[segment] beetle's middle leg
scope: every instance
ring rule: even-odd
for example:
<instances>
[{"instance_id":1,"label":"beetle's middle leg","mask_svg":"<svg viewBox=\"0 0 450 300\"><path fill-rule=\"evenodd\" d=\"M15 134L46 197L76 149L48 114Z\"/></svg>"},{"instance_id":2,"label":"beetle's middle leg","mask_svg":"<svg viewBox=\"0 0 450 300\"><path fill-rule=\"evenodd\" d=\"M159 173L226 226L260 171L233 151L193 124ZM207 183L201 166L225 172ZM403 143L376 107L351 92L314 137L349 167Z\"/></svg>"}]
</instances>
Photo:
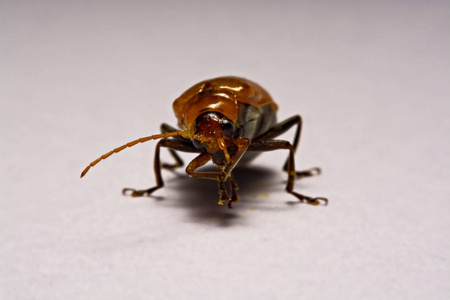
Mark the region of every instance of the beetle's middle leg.
<instances>
[{"instance_id":1,"label":"beetle's middle leg","mask_svg":"<svg viewBox=\"0 0 450 300\"><path fill-rule=\"evenodd\" d=\"M173 170L184 165L184 163L180 156L173 149L169 148L168 149L168 150L171 155L174 159L176 163L170 164L162 162L161 165L162 168L170 170ZM168 133L177 131L177 129L165 123L162 123L160 129L162 134L163 133ZM180 136L173 137L173 140L174 139L181 142L182 143L191 144L185 146L190 147L188 146L192 145L190 141Z\"/></svg>"},{"instance_id":2,"label":"beetle's middle leg","mask_svg":"<svg viewBox=\"0 0 450 300\"><path fill-rule=\"evenodd\" d=\"M162 178L161 170L164 166L160 160L160 148L165 147L174 153L178 158L178 155L173 151L175 150L187 152L199 152L196 148L191 145L187 144L182 141L171 138L172 139L163 139L158 142L155 148L154 165L154 169L156 180L156 186L148 189L138 190L131 188L124 188L121 192L125 195L131 192L131 197L137 197L149 195L158 189L164 187L164 182Z\"/></svg>"},{"instance_id":3,"label":"beetle's middle leg","mask_svg":"<svg viewBox=\"0 0 450 300\"><path fill-rule=\"evenodd\" d=\"M294 183L297 176L297 172L295 171L295 167L294 148L292 144L287 141L279 140L262 140L264 141L254 142L249 146L248 151L270 151L284 149L289 150L289 154L287 163L288 181L287 179L286 191L291 194L298 198L302 202L306 202L312 205L316 205L320 204L320 201L324 201L326 206L328 202L328 198L318 197L311 197L300 194L294 191Z\"/></svg>"},{"instance_id":4,"label":"beetle's middle leg","mask_svg":"<svg viewBox=\"0 0 450 300\"><path fill-rule=\"evenodd\" d=\"M293 144L292 142L293 150L294 154L298 147L301 135L302 125L302 119L300 115L296 115L276 124L265 133L258 137L253 140L256 142L273 139L284 133L294 126L297 126L295 134ZM300 171L296 171L296 178L309 177L321 174L321 170L318 166L310 169ZM288 171L289 156L284 165L283 170Z\"/></svg>"}]
</instances>

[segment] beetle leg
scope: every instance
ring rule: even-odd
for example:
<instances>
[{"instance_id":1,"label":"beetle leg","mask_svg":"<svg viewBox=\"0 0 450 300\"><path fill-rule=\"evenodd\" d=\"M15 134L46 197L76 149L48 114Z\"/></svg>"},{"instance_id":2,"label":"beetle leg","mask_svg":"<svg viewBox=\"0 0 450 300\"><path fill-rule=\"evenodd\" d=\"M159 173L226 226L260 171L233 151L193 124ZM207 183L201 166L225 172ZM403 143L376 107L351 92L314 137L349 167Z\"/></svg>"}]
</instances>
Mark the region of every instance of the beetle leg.
<instances>
[{"instance_id":1,"label":"beetle leg","mask_svg":"<svg viewBox=\"0 0 450 300\"><path fill-rule=\"evenodd\" d=\"M289 154L287 163L288 181L287 179L286 191L291 194L298 198L302 202L306 202L312 205L318 205L322 200L326 206L328 202L327 198L319 197L309 197L298 193L294 191L294 184L297 173L295 170L295 166L294 149L293 145L287 141L279 140L264 140L262 141L254 142L249 146L248 151L272 151L274 150L285 149L289 150Z\"/></svg>"},{"instance_id":2,"label":"beetle leg","mask_svg":"<svg viewBox=\"0 0 450 300\"><path fill-rule=\"evenodd\" d=\"M302 119L300 115L295 115L281 122L276 124L264 134L254 139L254 141L263 141L272 139L284 133L294 126L297 126L294 138L293 145L292 143L294 154L298 147L301 135L302 125ZM296 171L296 177L300 178L304 177L308 177L315 176L321 174L321 169L317 167L301 171ZM288 171L289 156L284 165L283 170Z\"/></svg>"},{"instance_id":3,"label":"beetle leg","mask_svg":"<svg viewBox=\"0 0 450 300\"><path fill-rule=\"evenodd\" d=\"M232 209L232 203L238 202L240 198L237 192L238 188L238 186L233 177L232 173L231 173L234 168L247 150L250 144L251 143L249 139L245 138L240 138L235 141L235 145L239 146L238 147L238 150L229 163L224 167L224 171L226 175L225 180L227 179L230 181L230 185L232 194L231 199L228 203L228 207Z\"/></svg>"},{"instance_id":4,"label":"beetle leg","mask_svg":"<svg viewBox=\"0 0 450 300\"><path fill-rule=\"evenodd\" d=\"M237 147L238 147L238 151L226 165L223 170L226 175L225 180L229 178L231 175L231 173L234 168L247 150L249 146L251 143L249 139L245 138L239 138L234 142Z\"/></svg>"},{"instance_id":5,"label":"beetle leg","mask_svg":"<svg viewBox=\"0 0 450 300\"><path fill-rule=\"evenodd\" d=\"M162 162L161 166L165 169L172 170L176 169L178 167L182 167L184 164L183 160L180 157L173 149L169 148L168 149L168 150L171 155L175 160L175 164L170 164ZM172 132L177 131L177 129L165 123L162 123L160 129L161 129L161 133L168 133ZM186 143L186 147L192 146L192 143L188 140L187 139L180 136L176 136L178 137L174 137L174 139L181 142L182 143Z\"/></svg>"},{"instance_id":6,"label":"beetle leg","mask_svg":"<svg viewBox=\"0 0 450 300\"><path fill-rule=\"evenodd\" d=\"M202 166L211 160L211 155L205 151L191 161L187 167L186 172L189 176L194 177L216 180L219 182L219 204L223 206L223 202L228 202L228 207L232 208L231 202L237 202L239 199L238 192L237 194L238 186L234 180L231 173L234 168L248 148L250 144L250 140L246 138L240 138L235 141L235 145L239 148L237 151L226 165L220 168L219 166L220 172L195 172L195 170ZM230 180L230 185L232 194L231 199L228 195L225 188L225 182Z\"/></svg>"},{"instance_id":7,"label":"beetle leg","mask_svg":"<svg viewBox=\"0 0 450 300\"><path fill-rule=\"evenodd\" d=\"M237 184L234 179L232 175L231 174L229 178L232 194L231 199L228 203L228 208L232 208L232 203L235 203L239 201L240 199L240 198L237 192L235 192L239 189Z\"/></svg>"},{"instance_id":8,"label":"beetle leg","mask_svg":"<svg viewBox=\"0 0 450 300\"><path fill-rule=\"evenodd\" d=\"M169 148L168 150L171 155L175 160L175 164L161 163L161 167L168 170L173 170L179 167L182 167L184 164L183 160L180 157L175 151Z\"/></svg>"},{"instance_id":9,"label":"beetle leg","mask_svg":"<svg viewBox=\"0 0 450 300\"><path fill-rule=\"evenodd\" d=\"M231 172L237 164L247 150L250 144L250 140L246 138L240 138L235 141L235 145L239 146L236 154L232 158L227 165L222 169L225 174L225 180L229 180L232 194L231 199L228 203L228 208L232 208L232 203L238 202L240 198L237 192L238 186L233 177Z\"/></svg>"},{"instance_id":10,"label":"beetle leg","mask_svg":"<svg viewBox=\"0 0 450 300\"><path fill-rule=\"evenodd\" d=\"M186 169L186 172L189 176L194 177L215 180L217 180L219 185L219 200L218 204L223 205L223 202L228 202L230 200L225 188L225 174L223 171L219 172L195 172L195 170L202 166L211 160L211 155L205 151L198 156L193 159L188 165Z\"/></svg>"},{"instance_id":11,"label":"beetle leg","mask_svg":"<svg viewBox=\"0 0 450 300\"><path fill-rule=\"evenodd\" d=\"M176 150L188 152L199 152L193 146L189 147L184 143L178 140L172 139L161 139L157 144L155 148L154 166L154 170L156 179L156 186L148 189L142 190L138 190L130 188L124 188L121 193L125 195L131 192L131 197L139 197L152 194L156 190L164 186L164 183L162 178L161 169L162 165L160 161L160 147L166 147L172 151Z\"/></svg>"},{"instance_id":12,"label":"beetle leg","mask_svg":"<svg viewBox=\"0 0 450 300\"><path fill-rule=\"evenodd\" d=\"M231 208L229 203L230 199L227 193L225 186L225 182L223 181L219 181L219 201L218 203L219 205L223 205L224 202L228 202L229 209L230 208Z\"/></svg>"}]
</instances>

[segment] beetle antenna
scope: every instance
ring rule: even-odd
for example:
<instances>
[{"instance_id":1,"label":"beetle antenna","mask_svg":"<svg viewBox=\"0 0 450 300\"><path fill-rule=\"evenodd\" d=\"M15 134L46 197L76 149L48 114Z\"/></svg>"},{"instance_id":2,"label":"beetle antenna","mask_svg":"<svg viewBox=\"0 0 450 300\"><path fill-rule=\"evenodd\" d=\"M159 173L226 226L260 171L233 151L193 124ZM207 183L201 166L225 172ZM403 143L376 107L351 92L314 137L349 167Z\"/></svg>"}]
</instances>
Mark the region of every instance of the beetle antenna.
<instances>
[{"instance_id":1,"label":"beetle antenna","mask_svg":"<svg viewBox=\"0 0 450 300\"><path fill-rule=\"evenodd\" d=\"M116 148L113 150L103 155L89 164L83 171L81 174L80 178L84 177L91 167L95 166L96 164L112 155L112 154L117 153L127 148L127 147L131 147L139 143L143 143L152 140L169 137L176 136L182 136L189 139L189 135L184 131L178 130L180 131L176 131L167 133L158 134L140 138L128 143Z\"/></svg>"}]
</instances>

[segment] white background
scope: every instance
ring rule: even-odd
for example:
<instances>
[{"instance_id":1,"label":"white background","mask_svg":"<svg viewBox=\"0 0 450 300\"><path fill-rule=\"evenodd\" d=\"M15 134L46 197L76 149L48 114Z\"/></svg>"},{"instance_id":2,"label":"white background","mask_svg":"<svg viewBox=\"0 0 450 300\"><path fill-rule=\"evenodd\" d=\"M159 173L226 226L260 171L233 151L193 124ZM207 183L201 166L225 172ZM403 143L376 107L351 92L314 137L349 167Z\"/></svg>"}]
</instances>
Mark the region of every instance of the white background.
<instances>
[{"instance_id":1,"label":"white background","mask_svg":"<svg viewBox=\"0 0 450 300\"><path fill-rule=\"evenodd\" d=\"M0 160L0 299L450 299L450 162L450 90L449 1L83 1L2 1L0 5ZM81 181L78 175L88 163L111 149L136 138L158 133L162 121L177 125L171 106L173 100L197 81L224 75L244 76L265 86L279 105L279 120L301 113L305 123L300 149L296 154L298 170L321 165L324 174L297 182L296 190L310 196L328 196L330 203L326 208L292 203L296 199L284 192L285 174L280 170L287 153L282 151L263 154L253 163L254 168L236 172L242 200L231 210L217 204L216 183L188 178L181 169L174 173L163 171L167 186L149 198L126 198L119 193L123 187L147 188L154 185L152 165L155 142L149 142L110 157L92 169ZM284 137L292 140L292 131ZM182 155L188 162L192 155Z\"/></svg>"}]
</instances>

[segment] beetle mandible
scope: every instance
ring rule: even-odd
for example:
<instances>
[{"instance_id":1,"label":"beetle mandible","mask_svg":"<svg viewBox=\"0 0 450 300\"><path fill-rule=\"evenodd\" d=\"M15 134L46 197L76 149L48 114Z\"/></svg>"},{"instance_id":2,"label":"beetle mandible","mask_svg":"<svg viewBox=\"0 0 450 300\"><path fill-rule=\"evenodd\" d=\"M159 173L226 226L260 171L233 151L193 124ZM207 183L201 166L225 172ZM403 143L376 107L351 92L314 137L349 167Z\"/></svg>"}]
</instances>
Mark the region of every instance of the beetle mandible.
<instances>
[{"instance_id":1,"label":"beetle mandible","mask_svg":"<svg viewBox=\"0 0 450 300\"><path fill-rule=\"evenodd\" d=\"M135 197L149 195L164 185L160 169L173 169L183 166L183 162L176 151L200 153L187 165L186 172L189 176L214 180L218 181L219 195L219 204L227 203L230 209L232 204L240 200L237 192L238 186L233 177L232 171L239 162L243 163L251 160L261 152L284 149L289 151L288 157L283 169L288 173L286 191L294 196L301 202L305 202L312 205L317 205L322 201L327 205L328 199L321 197L310 197L294 192L294 182L296 178L308 177L320 174L321 170L317 167L302 171L295 171L295 165L294 154L298 146L302 127L302 119L299 114L277 123L276 114L278 107L266 90L256 83L243 78L228 76L203 81L190 88L174 101L173 106L180 130L166 124L161 125L161 134L140 138L119 147L103 155L89 164L81 174L81 178L97 163L113 154L121 151L128 147L151 140L160 139L155 148L154 168L156 179L156 186L143 190L126 188L122 191L124 195L128 193ZM160 163L160 147L166 147L175 160L174 164ZM297 126L293 143L283 140L274 139L294 126ZM219 170L216 172L197 172L196 170L211 160ZM225 185L228 181L230 187L231 197L227 192Z\"/></svg>"}]
</instances>

